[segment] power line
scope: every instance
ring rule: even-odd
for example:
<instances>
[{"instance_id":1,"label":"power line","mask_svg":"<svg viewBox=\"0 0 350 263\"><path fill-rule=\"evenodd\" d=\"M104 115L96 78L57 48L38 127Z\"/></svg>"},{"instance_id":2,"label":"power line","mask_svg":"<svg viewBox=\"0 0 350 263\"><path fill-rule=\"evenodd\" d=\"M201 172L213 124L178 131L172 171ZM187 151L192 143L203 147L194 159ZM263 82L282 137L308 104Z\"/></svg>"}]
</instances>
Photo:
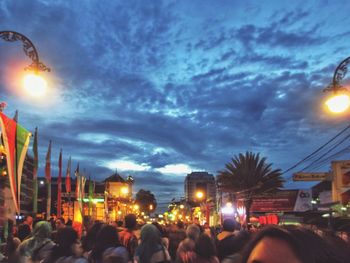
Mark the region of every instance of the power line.
<instances>
[{"instance_id":1,"label":"power line","mask_svg":"<svg viewBox=\"0 0 350 263\"><path fill-rule=\"evenodd\" d=\"M329 153L331 152L337 147L341 144L347 139L350 138L350 134L346 136L346 137L336 144L331 148L324 154L322 155L310 164L303 168L302 171L303 171L311 167L320 160L324 157Z\"/></svg>"},{"instance_id":2,"label":"power line","mask_svg":"<svg viewBox=\"0 0 350 263\"><path fill-rule=\"evenodd\" d=\"M329 165L329 161L335 158L336 157L341 156L346 153L349 152L350 152L350 148L349 146L340 151L330 156L325 159L321 160L317 166L313 167L313 169L318 169L326 165Z\"/></svg>"},{"instance_id":3,"label":"power line","mask_svg":"<svg viewBox=\"0 0 350 263\"><path fill-rule=\"evenodd\" d=\"M316 150L304 158L300 161L283 172L282 171L282 175L288 172L297 167L304 162L311 158L316 154L326 147L326 146L332 142L347 130L350 128L350 125L349 125L346 127L340 132L327 142Z\"/></svg>"},{"instance_id":4,"label":"power line","mask_svg":"<svg viewBox=\"0 0 350 263\"><path fill-rule=\"evenodd\" d=\"M313 169L317 169L327 164L329 164L329 161L335 158L336 157L341 156L346 153L350 151L350 145L347 146L339 151L319 161L314 164L316 166L310 167ZM304 168L302 171L303 171L306 169Z\"/></svg>"}]
</instances>

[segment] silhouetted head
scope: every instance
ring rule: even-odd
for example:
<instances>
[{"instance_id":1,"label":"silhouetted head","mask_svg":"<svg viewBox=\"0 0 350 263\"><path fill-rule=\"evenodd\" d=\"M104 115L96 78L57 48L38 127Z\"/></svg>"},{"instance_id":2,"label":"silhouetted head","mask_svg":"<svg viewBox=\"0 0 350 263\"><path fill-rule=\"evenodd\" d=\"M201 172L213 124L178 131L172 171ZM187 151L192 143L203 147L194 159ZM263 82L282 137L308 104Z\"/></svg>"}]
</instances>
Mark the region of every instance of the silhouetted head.
<instances>
[{"instance_id":1,"label":"silhouetted head","mask_svg":"<svg viewBox=\"0 0 350 263\"><path fill-rule=\"evenodd\" d=\"M232 219L225 219L223 223L223 231L234 232L235 230L236 222Z\"/></svg>"},{"instance_id":2,"label":"silhouetted head","mask_svg":"<svg viewBox=\"0 0 350 263\"><path fill-rule=\"evenodd\" d=\"M326 263L330 262L335 263L348 262L349 254L349 249L346 251L342 251L338 248L326 240L310 230L299 227L285 227L269 226L257 233L254 239L249 243L243 256L242 263L263 262L278 262L273 260L279 259L285 263L293 262L300 263Z\"/></svg>"},{"instance_id":3,"label":"silhouetted head","mask_svg":"<svg viewBox=\"0 0 350 263\"><path fill-rule=\"evenodd\" d=\"M125 216L125 227L128 229L133 229L135 228L137 224L136 215L134 214L129 214Z\"/></svg>"},{"instance_id":4,"label":"silhouetted head","mask_svg":"<svg viewBox=\"0 0 350 263\"><path fill-rule=\"evenodd\" d=\"M212 239L206 234L201 234L196 242L195 251L198 256L199 257L205 259L209 259L215 256L216 256L216 250L215 245Z\"/></svg>"}]
</instances>

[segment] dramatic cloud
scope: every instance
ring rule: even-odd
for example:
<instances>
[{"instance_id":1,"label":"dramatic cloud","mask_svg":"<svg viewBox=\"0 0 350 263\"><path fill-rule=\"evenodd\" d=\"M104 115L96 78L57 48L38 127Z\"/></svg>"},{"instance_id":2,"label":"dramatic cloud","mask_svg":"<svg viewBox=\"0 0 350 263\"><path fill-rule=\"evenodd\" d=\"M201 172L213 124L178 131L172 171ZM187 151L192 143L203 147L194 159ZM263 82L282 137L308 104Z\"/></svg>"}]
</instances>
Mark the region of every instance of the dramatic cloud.
<instances>
[{"instance_id":1,"label":"dramatic cloud","mask_svg":"<svg viewBox=\"0 0 350 263\"><path fill-rule=\"evenodd\" d=\"M337 64L348 55L349 30L344 26L350 19L346 11L350 6L347 1L297 1L286 4L279 1L219 1L134 1L24 1L2 0L0 4L0 22L2 29L21 32L33 41L43 62L53 70L45 74L50 88L44 98L30 98L21 88L22 69L31 62L24 54L20 43L0 42L0 83L1 99L8 103L5 113L11 116L19 109L19 122L30 130L39 129L40 174L43 174L44 160L49 140L53 141L53 167L55 175L59 149L63 148L64 162L71 156L75 165L79 162L86 172L98 181L116 172L135 177L135 191L142 188L154 191L163 210L167 201L183 196L183 184L186 174L192 171L203 170L216 174L234 155L248 150L261 153L277 168L286 169L300 160L334 135L345 125L344 119L327 116L321 109L322 89L329 84ZM288 187L299 187L288 180ZM328 169L329 164L325 162L322 169ZM336 16L328 15L337 12Z\"/></svg>"}]
</instances>

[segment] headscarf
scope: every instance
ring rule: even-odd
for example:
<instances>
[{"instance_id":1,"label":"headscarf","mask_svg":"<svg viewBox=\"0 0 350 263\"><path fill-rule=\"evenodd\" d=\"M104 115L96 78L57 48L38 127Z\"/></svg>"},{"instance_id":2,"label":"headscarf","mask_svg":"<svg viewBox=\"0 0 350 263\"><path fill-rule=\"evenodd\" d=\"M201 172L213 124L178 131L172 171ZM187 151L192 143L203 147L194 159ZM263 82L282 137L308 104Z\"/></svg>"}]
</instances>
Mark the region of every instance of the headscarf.
<instances>
[{"instance_id":1,"label":"headscarf","mask_svg":"<svg viewBox=\"0 0 350 263\"><path fill-rule=\"evenodd\" d=\"M149 263L151 258L153 254L161 250L165 249L161 241L161 236L159 231L156 226L155 226L151 224L145 224L141 229L141 243L136 250L136 256L140 257L140 262L143 263Z\"/></svg>"},{"instance_id":2,"label":"headscarf","mask_svg":"<svg viewBox=\"0 0 350 263\"><path fill-rule=\"evenodd\" d=\"M21 243L18 249L20 257L21 256L31 257L33 256L33 252L49 243L53 243L50 238L52 230L50 223L49 223L45 221L39 221L35 226L30 238L27 239Z\"/></svg>"}]
</instances>

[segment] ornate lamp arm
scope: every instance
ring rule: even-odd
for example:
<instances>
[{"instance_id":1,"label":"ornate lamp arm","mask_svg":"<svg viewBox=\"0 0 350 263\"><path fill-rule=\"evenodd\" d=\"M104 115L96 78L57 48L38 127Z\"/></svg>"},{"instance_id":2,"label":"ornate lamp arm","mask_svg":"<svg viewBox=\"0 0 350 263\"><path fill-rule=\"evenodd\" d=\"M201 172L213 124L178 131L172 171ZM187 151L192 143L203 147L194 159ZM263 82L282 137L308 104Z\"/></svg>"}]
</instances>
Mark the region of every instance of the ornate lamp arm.
<instances>
[{"instance_id":1,"label":"ornate lamp arm","mask_svg":"<svg viewBox=\"0 0 350 263\"><path fill-rule=\"evenodd\" d=\"M348 70L348 65L350 62L350 57L348 57L342 61L337 67L334 73L333 79L332 83L327 86L328 87L323 90L326 91L331 91L335 92L345 90L347 89L343 87L340 82L343 80Z\"/></svg>"},{"instance_id":2,"label":"ornate lamp arm","mask_svg":"<svg viewBox=\"0 0 350 263\"><path fill-rule=\"evenodd\" d=\"M32 60L32 64L28 65L30 66L25 67L25 70L35 71L33 72L37 73L40 71L46 71L50 72L52 70L46 66L41 62L40 62L38 53L35 47L31 41L25 36L24 35L17 32L11 31L0 31L0 38L6 41L10 42L21 41L23 44L23 50L26 55Z\"/></svg>"}]
</instances>

